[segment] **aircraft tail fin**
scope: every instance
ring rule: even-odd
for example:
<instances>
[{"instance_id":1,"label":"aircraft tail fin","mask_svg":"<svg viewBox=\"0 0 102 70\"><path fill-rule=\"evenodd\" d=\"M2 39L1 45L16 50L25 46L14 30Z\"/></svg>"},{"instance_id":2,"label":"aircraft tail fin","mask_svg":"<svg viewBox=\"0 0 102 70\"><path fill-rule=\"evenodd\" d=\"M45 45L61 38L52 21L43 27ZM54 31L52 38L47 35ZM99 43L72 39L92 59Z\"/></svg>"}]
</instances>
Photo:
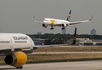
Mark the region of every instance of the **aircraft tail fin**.
<instances>
[{"instance_id":1,"label":"aircraft tail fin","mask_svg":"<svg viewBox=\"0 0 102 70\"><path fill-rule=\"evenodd\" d=\"M77 44L76 43L76 38L77 28L75 26L75 31L74 35L73 42L71 45Z\"/></svg>"},{"instance_id":2,"label":"aircraft tail fin","mask_svg":"<svg viewBox=\"0 0 102 70\"><path fill-rule=\"evenodd\" d=\"M70 21L71 15L71 10L70 10L68 15L66 19L68 21Z\"/></svg>"}]
</instances>

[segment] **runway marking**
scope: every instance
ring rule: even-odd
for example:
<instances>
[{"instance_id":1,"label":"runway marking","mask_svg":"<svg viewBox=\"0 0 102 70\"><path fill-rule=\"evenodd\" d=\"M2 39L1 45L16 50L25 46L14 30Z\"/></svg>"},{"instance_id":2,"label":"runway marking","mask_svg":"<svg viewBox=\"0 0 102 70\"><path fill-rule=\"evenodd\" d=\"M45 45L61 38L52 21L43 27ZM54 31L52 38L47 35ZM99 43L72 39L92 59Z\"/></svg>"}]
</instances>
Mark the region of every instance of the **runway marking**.
<instances>
[{"instance_id":1,"label":"runway marking","mask_svg":"<svg viewBox=\"0 0 102 70\"><path fill-rule=\"evenodd\" d=\"M102 52L34 52L31 54L91 54L98 53L96 54L102 53Z\"/></svg>"}]
</instances>

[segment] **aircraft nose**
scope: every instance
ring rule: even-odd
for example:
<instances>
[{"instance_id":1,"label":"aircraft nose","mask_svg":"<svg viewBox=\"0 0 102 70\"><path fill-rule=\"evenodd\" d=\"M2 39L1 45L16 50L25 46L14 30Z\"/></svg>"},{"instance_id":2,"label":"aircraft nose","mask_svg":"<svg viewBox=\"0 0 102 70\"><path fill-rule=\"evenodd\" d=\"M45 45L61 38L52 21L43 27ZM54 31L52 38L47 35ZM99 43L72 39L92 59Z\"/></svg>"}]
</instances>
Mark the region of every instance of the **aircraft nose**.
<instances>
[{"instance_id":1,"label":"aircraft nose","mask_svg":"<svg viewBox=\"0 0 102 70\"><path fill-rule=\"evenodd\" d=\"M43 23L47 23L47 21L43 21Z\"/></svg>"}]
</instances>

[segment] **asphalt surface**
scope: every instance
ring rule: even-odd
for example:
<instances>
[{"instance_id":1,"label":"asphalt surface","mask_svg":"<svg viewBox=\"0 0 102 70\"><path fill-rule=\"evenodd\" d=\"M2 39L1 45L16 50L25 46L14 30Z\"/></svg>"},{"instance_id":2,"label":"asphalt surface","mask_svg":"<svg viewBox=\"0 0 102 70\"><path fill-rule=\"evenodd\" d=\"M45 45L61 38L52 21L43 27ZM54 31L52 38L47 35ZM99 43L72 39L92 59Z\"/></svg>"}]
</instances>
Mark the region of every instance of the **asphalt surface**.
<instances>
[{"instance_id":1,"label":"asphalt surface","mask_svg":"<svg viewBox=\"0 0 102 70\"><path fill-rule=\"evenodd\" d=\"M73 62L64 62L50 63L45 63L31 64L25 64L23 69L21 70L102 70L102 60L98 60L94 61L83 61L77 62L79 61ZM0 66L0 70L17 70L19 69L15 69L17 68L10 66L6 65L4 66Z\"/></svg>"}]
</instances>

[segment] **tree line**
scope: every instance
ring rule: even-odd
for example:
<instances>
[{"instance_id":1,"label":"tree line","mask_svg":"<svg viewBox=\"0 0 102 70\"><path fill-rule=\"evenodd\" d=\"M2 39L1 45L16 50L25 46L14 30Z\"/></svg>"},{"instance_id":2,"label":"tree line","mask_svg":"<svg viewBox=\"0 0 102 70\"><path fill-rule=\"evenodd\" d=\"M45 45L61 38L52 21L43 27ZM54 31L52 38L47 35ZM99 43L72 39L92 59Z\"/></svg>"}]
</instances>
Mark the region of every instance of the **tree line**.
<instances>
[{"instance_id":1,"label":"tree line","mask_svg":"<svg viewBox=\"0 0 102 70\"><path fill-rule=\"evenodd\" d=\"M34 34L30 35L32 34L26 34L28 35L32 38L38 38L43 39L54 40L52 39L57 40L65 40L72 39L73 38L73 34L59 34L61 33L55 34L51 34L45 33L47 34ZM96 39L102 39L102 35L95 35L81 34L77 34L77 36L75 37L79 38L83 38Z\"/></svg>"}]
</instances>

